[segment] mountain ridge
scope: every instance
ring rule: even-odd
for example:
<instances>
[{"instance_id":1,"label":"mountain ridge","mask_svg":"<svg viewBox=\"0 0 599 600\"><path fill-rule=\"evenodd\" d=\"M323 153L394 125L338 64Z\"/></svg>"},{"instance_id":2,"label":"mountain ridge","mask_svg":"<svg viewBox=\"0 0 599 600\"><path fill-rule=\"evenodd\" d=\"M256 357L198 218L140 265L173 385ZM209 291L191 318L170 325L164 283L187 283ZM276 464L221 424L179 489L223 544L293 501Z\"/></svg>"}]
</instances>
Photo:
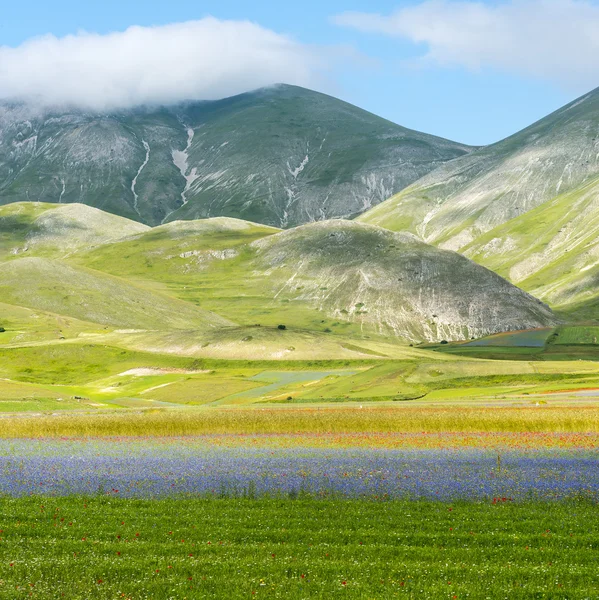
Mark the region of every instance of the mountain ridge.
<instances>
[{"instance_id":1,"label":"mountain ridge","mask_svg":"<svg viewBox=\"0 0 599 600\"><path fill-rule=\"evenodd\" d=\"M390 199L358 217L358 221L382 226L394 230L409 230L436 246L459 251L561 310L570 310L569 306L595 302L599 249L591 233L599 220L599 206L596 201L599 172L599 89L595 89L510 137L447 163L425 176Z\"/></svg>"},{"instance_id":2,"label":"mountain ridge","mask_svg":"<svg viewBox=\"0 0 599 600\"><path fill-rule=\"evenodd\" d=\"M373 338L398 343L467 339L501 331L551 325L558 322L546 306L485 268L456 253L435 248L412 236L348 220L329 220L284 230L224 217L194 221L181 221L151 228L109 214L106 220L99 210L81 205L42 205L19 203L0 208L0 286L4 302L105 326L159 332L151 338L157 344L167 331L189 331L180 334L192 348L225 340L233 344L236 331L246 331L238 343L258 338L248 328L264 326L262 337L283 341L277 327L343 339L350 345ZM2 223L12 213L23 216L24 211L29 213L20 230L2 230ZM40 213L52 229L42 231L41 239L51 243L29 243L25 252L13 252L23 246L23 240L35 240L40 231ZM70 228L73 208L77 216L88 215L87 230ZM67 252L54 240L63 236ZM107 234L121 232L120 240Z\"/></svg>"},{"instance_id":3,"label":"mountain ridge","mask_svg":"<svg viewBox=\"0 0 599 600\"><path fill-rule=\"evenodd\" d=\"M472 147L407 129L330 96L295 86L277 85L217 101L185 102L169 107L146 107L102 114L79 110L24 113L25 107L6 104L0 107L0 203L26 201L80 202L153 226L170 220L228 216L283 227L325 218L353 216L380 202L445 161L470 151Z\"/></svg>"}]
</instances>

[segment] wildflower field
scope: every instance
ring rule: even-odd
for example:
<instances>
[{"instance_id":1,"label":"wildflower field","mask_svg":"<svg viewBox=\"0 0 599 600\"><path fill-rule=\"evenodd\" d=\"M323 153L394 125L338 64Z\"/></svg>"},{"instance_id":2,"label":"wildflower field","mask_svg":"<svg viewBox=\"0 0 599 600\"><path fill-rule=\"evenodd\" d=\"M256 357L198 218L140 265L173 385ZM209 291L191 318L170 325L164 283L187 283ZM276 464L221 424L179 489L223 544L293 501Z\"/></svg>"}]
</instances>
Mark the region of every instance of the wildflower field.
<instances>
[{"instance_id":1,"label":"wildflower field","mask_svg":"<svg viewBox=\"0 0 599 600\"><path fill-rule=\"evenodd\" d=\"M125 365L115 363L110 372L79 375L75 363L69 384L55 382L61 371L53 363L32 374L13 363L11 377L0 382L0 598L132 599L341 598L597 598L599 534L599 371L595 362L491 361L447 358L431 361L289 365L276 371L271 364L228 364L175 360L172 365L128 355Z\"/></svg>"},{"instance_id":2,"label":"wildflower field","mask_svg":"<svg viewBox=\"0 0 599 600\"><path fill-rule=\"evenodd\" d=\"M78 425L76 418L41 416L45 435L17 435L36 422L33 416L7 419L0 445L0 598L80 599L279 598L596 598L599 585L599 507L598 431L595 407L583 406L577 409L390 408L272 409L215 409L196 414L193 435L113 435L116 428L132 431L129 419L167 431L172 412L79 416L90 428L94 418L102 435L64 435L63 424Z\"/></svg>"}]
</instances>

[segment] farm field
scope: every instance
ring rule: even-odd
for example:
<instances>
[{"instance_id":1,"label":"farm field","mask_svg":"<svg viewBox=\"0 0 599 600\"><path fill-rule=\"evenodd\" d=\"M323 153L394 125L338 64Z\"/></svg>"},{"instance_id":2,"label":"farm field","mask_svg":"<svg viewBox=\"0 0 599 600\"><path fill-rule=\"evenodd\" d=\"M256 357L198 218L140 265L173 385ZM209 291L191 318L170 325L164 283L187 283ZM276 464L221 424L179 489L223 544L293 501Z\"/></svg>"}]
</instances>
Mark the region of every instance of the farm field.
<instances>
[{"instance_id":1,"label":"farm field","mask_svg":"<svg viewBox=\"0 0 599 600\"><path fill-rule=\"evenodd\" d=\"M599 538L598 520L599 372L592 344L575 343L582 335L571 331L565 344L547 343L542 346L384 346L383 341L339 339L348 355L308 360L223 359L193 350L182 333L176 353L168 334L103 331L70 320L63 339L9 340L0 351L0 598L144 599L215 598L485 598L499 594L512 598L589 598L598 583L594 558ZM503 351L501 361L467 355L474 351ZM252 334L269 340L273 332L257 327ZM230 331L228 344L239 344L240 331ZM41 321L42 328L55 326L50 316ZM298 346L301 335L286 331ZM581 348L591 360L579 360Z\"/></svg>"},{"instance_id":2,"label":"farm field","mask_svg":"<svg viewBox=\"0 0 599 600\"><path fill-rule=\"evenodd\" d=\"M259 407L266 404L321 405L345 403L439 403L526 404L582 401L576 391L599 389L599 355L592 345L551 343L543 347L441 345L418 348L398 346L397 358L364 355L359 359L345 358L298 360L285 359L271 360L224 359L138 349L100 343L92 337L0 346L0 413L40 412L172 408L191 410L195 407L247 404ZM575 335L568 328L560 336ZM502 360L491 360L499 352Z\"/></svg>"},{"instance_id":3,"label":"farm field","mask_svg":"<svg viewBox=\"0 0 599 600\"><path fill-rule=\"evenodd\" d=\"M547 328L501 333L471 341L446 344L425 344L420 347L441 353L472 358L495 360L555 361L565 361L582 360L595 361L599 360L599 345L597 341L599 333L599 328L594 325L565 325L554 328Z\"/></svg>"},{"instance_id":4,"label":"farm field","mask_svg":"<svg viewBox=\"0 0 599 600\"><path fill-rule=\"evenodd\" d=\"M464 346L468 347L483 346L531 347L538 347L543 348L547 342L548 337L555 330L549 327L544 329L536 329L528 331L521 331L501 333L465 343Z\"/></svg>"},{"instance_id":5,"label":"farm field","mask_svg":"<svg viewBox=\"0 0 599 600\"><path fill-rule=\"evenodd\" d=\"M584 325L564 326L533 301L521 327L539 327L470 339L498 328L447 328L435 307L415 304L397 320L398 281L414 280L422 298L419 259L410 270L397 272L381 296L378 284L362 284L375 257L380 268L395 269L414 242L351 224L315 225L292 234L231 219L172 224L150 230L81 208L35 206L75 231L68 247L62 247L60 229L30 220L26 205L17 220L4 221L0 253L5 261L0 279L0 598L586 598L597 585L594 561L599 496L599 328ZM329 253L311 255L312 267L301 272L305 253L328 247ZM528 301L513 290L515 303L509 313Z\"/></svg>"},{"instance_id":6,"label":"farm field","mask_svg":"<svg viewBox=\"0 0 599 600\"><path fill-rule=\"evenodd\" d=\"M490 597L583 599L593 597L599 584L596 563L599 529L598 508L590 502L512 502L502 499L479 502L386 501L259 498L153 499L124 499L101 497L57 497L0 498L0 559L1 569L0 598L70 598L74 600L102 599L241 598L486 598Z\"/></svg>"}]
</instances>

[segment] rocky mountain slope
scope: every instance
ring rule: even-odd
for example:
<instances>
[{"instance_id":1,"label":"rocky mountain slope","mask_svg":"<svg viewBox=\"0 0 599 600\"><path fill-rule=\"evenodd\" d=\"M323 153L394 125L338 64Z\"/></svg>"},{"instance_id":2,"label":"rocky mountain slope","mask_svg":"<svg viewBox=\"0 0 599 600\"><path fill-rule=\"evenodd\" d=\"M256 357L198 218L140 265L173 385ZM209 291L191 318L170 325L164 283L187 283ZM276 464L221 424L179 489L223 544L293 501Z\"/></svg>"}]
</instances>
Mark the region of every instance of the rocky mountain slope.
<instances>
[{"instance_id":1,"label":"rocky mountain slope","mask_svg":"<svg viewBox=\"0 0 599 600\"><path fill-rule=\"evenodd\" d=\"M326 314L358 323L363 327L412 341L431 341L465 339L482 336L489 332L538 327L553 322L551 311L540 302L493 273L456 253L435 248L408 234L395 234L380 228L339 220L306 225L252 242L256 255L251 263L254 269L267 273L276 298L302 299Z\"/></svg>"},{"instance_id":2,"label":"rocky mountain slope","mask_svg":"<svg viewBox=\"0 0 599 600\"><path fill-rule=\"evenodd\" d=\"M358 220L392 229L412 231L429 243L461 252L557 307L569 310L589 302L595 302L599 277L599 249L596 242L599 223L598 183L599 179L599 90L595 90L511 137L445 164L389 200L361 216Z\"/></svg>"},{"instance_id":3,"label":"rocky mountain slope","mask_svg":"<svg viewBox=\"0 0 599 600\"><path fill-rule=\"evenodd\" d=\"M72 110L40 112L26 106L0 105L0 204L21 201L65 203L80 202L151 225L179 219L227 216L283 227L327 218L356 215L384 200L448 160L470 152L470 147L404 128L334 98L294 86L282 85L214 102L198 102L163 108L143 108L111 114L93 114Z\"/></svg>"}]
</instances>

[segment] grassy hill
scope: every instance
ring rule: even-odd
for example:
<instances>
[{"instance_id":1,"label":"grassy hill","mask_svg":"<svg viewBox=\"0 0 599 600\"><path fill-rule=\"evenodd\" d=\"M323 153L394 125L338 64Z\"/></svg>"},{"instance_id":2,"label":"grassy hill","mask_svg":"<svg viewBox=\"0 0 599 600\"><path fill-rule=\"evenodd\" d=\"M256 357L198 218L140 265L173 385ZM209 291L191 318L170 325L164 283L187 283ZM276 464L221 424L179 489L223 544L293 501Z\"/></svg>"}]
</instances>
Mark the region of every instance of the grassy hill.
<instances>
[{"instance_id":1,"label":"grassy hill","mask_svg":"<svg viewBox=\"0 0 599 600\"><path fill-rule=\"evenodd\" d=\"M160 226L148 229L138 234L127 237L123 240L72 256L72 259L99 270L104 270L123 277L143 277L172 284L179 282L193 284L196 273L203 270L213 261L219 262L237 256L242 247L262 237L278 233L278 229L241 220L223 217L191 221L176 221Z\"/></svg>"},{"instance_id":2,"label":"grassy hill","mask_svg":"<svg viewBox=\"0 0 599 600\"><path fill-rule=\"evenodd\" d=\"M104 244L149 230L148 226L81 204L62 205L34 202L19 202L0 207L0 258L15 257L26 255L47 256L64 256L75 251Z\"/></svg>"},{"instance_id":3,"label":"grassy hill","mask_svg":"<svg viewBox=\"0 0 599 600\"><path fill-rule=\"evenodd\" d=\"M5 391L7 407L23 392L41 398L42 391L21 385L50 384L45 399L55 407L67 397L71 410L79 407L73 396L91 396L101 406L118 398L121 407L149 407L165 401L162 386L176 385L182 397L222 400L219 389L246 394L234 402L252 402L261 397L250 394L260 370L238 379L230 373L211 379L199 374L218 365L238 364L245 369L261 364L315 373L297 378L281 375L282 387L274 396L279 400L301 391L298 401L314 401L310 391L331 369L364 368L383 362L429 360L430 351L407 347L409 342L463 339L509 329L553 325L556 319L544 305L491 272L457 254L428 245L412 236L344 220L325 221L285 230L226 217L194 221L176 221L152 228L81 205L46 205L38 203L21 203L1 208L0 285L0 346L11 382ZM378 385L380 398L420 397L423 387L393 374L393 383ZM327 394L352 392L326 381ZM463 360L459 357L435 354L434 362ZM355 397L363 398L364 381L360 380ZM26 406L36 407L34 398Z\"/></svg>"},{"instance_id":4,"label":"grassy hill","mask_svg":"<svg viewBox=\"0 0 599 600\"><path fill-rule=\"evenodd\" d=\"M389 337L406 342L448 339L467 339L493 332L553 324L553 317L547 307L488 271L455 253L437 249L409 235L395 234L380 228L339 220L311 224L284 231L230 219L211 219L203 221L168 224L119 242L72 256L71 261L119 276L158 284L159 289L231 319L243 326L285 327L289 329L363 338L369 336Z\"/></svg>"},{"instance_id":5,"label":"grassy hill","mask_svg":"<svg viewBox=\"0 0 599 600\"><path fill-rule=\"evenodd\" d=\"M231 321L171 297L136 286L121 279L92 270L72 266L60 261L34 257L26 257L0 264L0 296L5 303L53 313L114 328L153 329L161 330L194 328L203 330L231 325Z\"/></svg>"},{"instance_id":6,"label":"grassy hill","mask_svg":"<svg viewBox=\"0 0 599 600\"><path fill-rule=\"evenodd\" d=\"M488 232L464 248L463 252L472 259L487 266L548 303L568 318L582 320L599 317L599 288L597 284L599 276L599 245L596 237L599 227L599 212L596 199L599 192L599 175L574 190L557 196L539 207Z\"/></svg>"},{"instance_id":7,"label":"grassy hill","mask_svg":"<svg viewBox=\"0 0 599 600\"><path fill-rule=\"evenodd\" d=\"M491 272L455 253L437 249L409 235L392 233L380 228L344 221L333 221L307 225L275 235L253 243L257 255L253 263L269 273L277 299L301 299L324 313L359 324L364 328L414 341L478 337L492 331L528 328L526 324L551 322L553 317L547 307Z\"/></svg>"}]
</instances>

